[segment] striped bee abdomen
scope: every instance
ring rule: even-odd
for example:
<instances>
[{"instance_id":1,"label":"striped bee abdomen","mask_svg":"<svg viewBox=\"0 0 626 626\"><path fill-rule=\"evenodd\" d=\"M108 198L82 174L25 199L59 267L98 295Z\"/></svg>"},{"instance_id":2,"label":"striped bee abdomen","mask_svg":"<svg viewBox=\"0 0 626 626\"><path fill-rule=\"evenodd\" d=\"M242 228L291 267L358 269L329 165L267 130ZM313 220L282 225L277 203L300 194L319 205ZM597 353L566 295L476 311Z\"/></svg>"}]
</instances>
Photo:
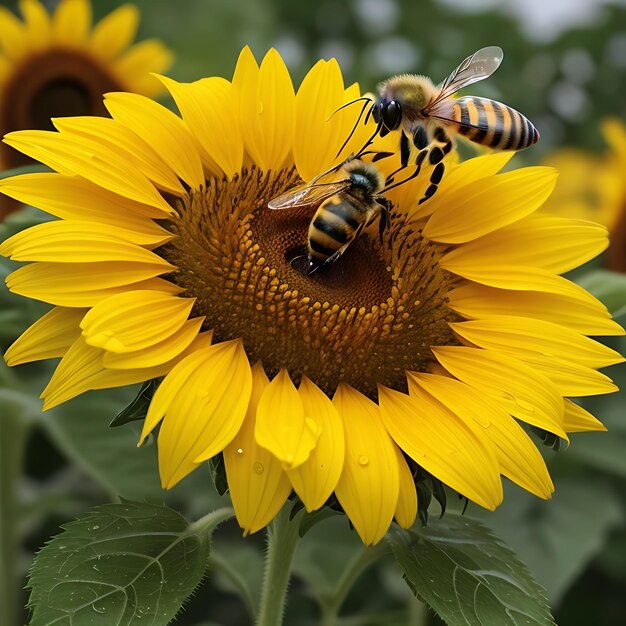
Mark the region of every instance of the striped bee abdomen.
<instances>
[{"instance_id":1,"label":"striped bee abdomen","mask_svg":"<svg viewBox=\"0 0 626 626\"><path fill-rule=\"evenodd\" d=\"M471 141L499 150L520 150L532 146L539 138L539 133L530 121L519 112L504 104L490 99L470 96L459 98L453 102L453 117L452 122L456 123L458 132Z\"/></svg>"},{"instance_id":2,"label":"striped bee abdomen","mask_svg":"<svg viewBox=\"0 0 626 626\"><path fill-rule=\"evenodd\" d=\"M310 224L308 234L308 246L311 259L322 263L355 238L363 220L362 212L357 205L347 201L338 195L323 202L317 210Z\"/></svg>"}]
</instances>

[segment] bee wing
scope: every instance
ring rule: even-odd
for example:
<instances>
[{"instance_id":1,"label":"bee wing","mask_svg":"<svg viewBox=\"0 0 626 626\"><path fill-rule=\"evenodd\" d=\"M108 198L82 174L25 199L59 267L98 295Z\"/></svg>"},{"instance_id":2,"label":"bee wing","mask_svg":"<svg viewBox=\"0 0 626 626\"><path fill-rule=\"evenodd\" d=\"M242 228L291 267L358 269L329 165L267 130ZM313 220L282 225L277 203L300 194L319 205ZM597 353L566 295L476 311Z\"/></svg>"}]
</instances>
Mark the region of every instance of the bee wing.
<instances>
[{"instance_id":1,"label":"bee wing","mask_svg":"<svg viewBox=\"0 0 626 626\"><path fill-rule=\"evenodd\" d=\"M326 199L348 188L351 184L351 180L347 179L346 180L320 184L310 184L297 187L271 200L268 204L269 209L277 210L318 205Z\"/></svg>"},{"instance_id":2,"label":"bee wing","mask_svg":"<svg viewBox=\"0 0 626 626\"><path fill-rule=\"evenodd\" d=\"M502 61L504 54L501 48L497 46L490 46L481 49L465 59L439 86L440 92L435 100L427 108L432 109L439 102L449 97L461 89L465 87L480 81L488 77L494 73Z\"/></svg>"}]
</instances>

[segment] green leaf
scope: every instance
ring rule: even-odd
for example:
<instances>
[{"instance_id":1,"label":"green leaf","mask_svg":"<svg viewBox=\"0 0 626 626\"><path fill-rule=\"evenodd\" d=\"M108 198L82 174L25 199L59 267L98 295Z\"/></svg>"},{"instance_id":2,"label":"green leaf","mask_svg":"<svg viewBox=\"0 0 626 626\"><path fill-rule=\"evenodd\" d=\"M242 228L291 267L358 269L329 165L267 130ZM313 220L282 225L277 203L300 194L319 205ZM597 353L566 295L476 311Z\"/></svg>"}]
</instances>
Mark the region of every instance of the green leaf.
<instances>
[{"instance_id":1,"label":"green leaf","mask_svg":"<svg viewBox=\"0 0 626 626\"><path fill-rule=\"evenodd\" d=\"M602 301L612 314L617 313L626 306L626 275L621 273L612 272L607 270L595 270L583 276L578 280L579 284L597 298Z\"/></svg>"},{"instance_id":2,"label":"green leaf","mask_svg":"<svg viewBox=\"0 0 626 626\"><path fill-rule=\"evenodd\" d=\"M599 553L613 530L619 525L622 518L621 506L614 491L604 483L581 476L569 478L562 476L556 480L556 491L551 501L545 502L526 492L514 487L507 489L504 505L494 512L484 512L482 521L487 525L510 546L529 568L540 584L545 585L551 602L555 606L593 558Z\"/></svg>"},{"instance_id":3,"label":"green leaf","mask_svg":"<svg viewBox=\"0 0 626 626\"><path fill-rule=\"evenodd\" d=\"M476 520L449 515L422 529L409 531L393 531L391 538L393 550L408 585L450 626L484 626L488 625L509 626L554 626L544 591L533 579L526 566L517 559L513 552Z\"/></svg>"},{"instance_id":4,"label":"green leaf","mask_svg":"<svg viewBox=\"0 0 626 626\"><path fill-rule=\"evenodd\" d=\"M158 379L152 379L143 384L137 395L128 406L118 413L108 426L113 427L118 427L134 421L144 420L148 410L153 396L159 384Z\"/></svg>"},{"instance_id":5,"label":"green leaf","mask_svg":"<svg viewBox=\"0 0 626 626\"><path fill-rule=\"evenodd\" d=\"M30 626L47 626L51 624L62 626L130 626L147 623L157 626L168 624L200 582L206 570L210 546L208 527L191 525L177 512L164 506L125 501L118 504L106 504L90 510L83 518L64 526L64 532L50 541L38 554L31 571L29 586L32 590L28 606L34 610Z\"/></svg>"}]
</instances>

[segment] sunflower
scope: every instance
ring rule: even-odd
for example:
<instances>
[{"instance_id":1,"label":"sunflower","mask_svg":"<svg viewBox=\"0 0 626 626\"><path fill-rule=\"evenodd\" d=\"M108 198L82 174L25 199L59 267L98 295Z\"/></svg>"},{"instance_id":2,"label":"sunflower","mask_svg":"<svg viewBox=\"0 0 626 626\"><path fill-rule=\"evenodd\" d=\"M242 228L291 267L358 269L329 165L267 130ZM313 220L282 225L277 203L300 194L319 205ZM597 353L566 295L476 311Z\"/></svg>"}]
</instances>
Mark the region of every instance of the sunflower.
<instances>
[{"instance_id":1,"label":"sunflower","mask_svg":"<svg viewBox=\"0 0 626 626\"><path fill-rule=\"evenodd\" d=\"M11 291L55 305L11 346L5 355L9 365L62 357L42 396L46 410L87 391L162 378L147 413L139 443L158 427L159 471L164 489L173 486L201 464L222 454L236 516L246 535L269 523L294 491L309 512L330 502L343 508L365 545L380 541L394 518L402 528L412 525L418 508L416 482L430 476L489 510L502 502L502 474L543 499L554 489L541 455L524 428L527 424L567 440L567 432L604 429L602 425L570 398L616 391L616 386L596 369L622 361L621 356L588 336L623 334L600 301L559 275L596 255L608 245L604 227L535 213L553 189L556 173L548 167L531 167L499 174L510 155L484 155L459 164L450 163L436 195L418 204L429 181L430 169L388 193L393 205L387 229L360 235L339 260L312 274L300 273L288 260L305 245L311 209L268 211L268 201L356 153L373 130L363 123L339 155L339 148L356 123L354 106L332 112L360 95L356 84L346 88L336 61L318 61L296 92L282 58L272 49L259 66L247 47L241 54L231 82L216 76L185 85L162 77L180 112L180 117L146 97L125 93L106 94L105 105L112 118L82 117L54 121L58 131L23 131L9 134L4 141L57 172L24 174L0 182L2 192L60 218L16 234L0 246L0 253L30 263L14 271L6 281ZM398 165L396 155L375 162L387 174ZM380 153L398 140L391 135L373 144Z\"/></svg>"},{"instance_id":2,"label":"sunflower","mask_svg":"<svg viewBox=\"0 0 626 626\"><path fill-rule=\"evenodd\" d=\"M566 148L555 151L545 159L545 164L556 167L560 173L559 182L554 193L544 206L544 210L558 215L597 222L607 227L611 236L611 244L606 255L606 262L609 268L621 272L626 272L626 190L626 126L617 118L610 118L603 121L601 125L602 135L609 149L600 155L579 149Z\"/></svg>"},{"instance_id":3,"label":"sunflower","mask_svg":"<svg viewBox=\"0 0 626 626\"><path fill-rule=\"evenodd\" d=\"M125 90L154 97L163 87L150 73L164 71L171 63L171 53L157 40L148 40L129 47L136 33L139 15L137 8L129 4L121 6L105 17L91 29L91 5L89 0L61 0L53 14L49 14L39 0L20 0L18 4L23 17L22 22L5 7L0 7L0 135L19 129L52 129L51 117L71 115L103 115L107 113L102 103L102 95L109 91ZM9 169L29 163L26 155L0 144L0 169ZM16 204L0 207L0 218Z\"/></svg>"}]
</instances>

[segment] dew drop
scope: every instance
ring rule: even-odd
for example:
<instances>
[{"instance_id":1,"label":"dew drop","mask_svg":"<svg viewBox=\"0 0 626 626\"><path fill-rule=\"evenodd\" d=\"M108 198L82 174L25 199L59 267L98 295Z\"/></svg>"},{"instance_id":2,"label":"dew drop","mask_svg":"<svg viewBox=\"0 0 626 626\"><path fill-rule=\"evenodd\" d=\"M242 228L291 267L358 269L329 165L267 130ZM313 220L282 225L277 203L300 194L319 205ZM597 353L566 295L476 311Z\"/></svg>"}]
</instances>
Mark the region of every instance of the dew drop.
<instances>
[{"instance_id":1,"label":"dew drop","mask_svg":"<svg viewBox=\"0 0 626 626\"><path fill-rule=\"evenodd\" d=\"M259 100L257 106L257 114L261 115L264 111L264 107L263 102Z\"/></svg>"},{"instance_id":2,"label":"dew drop","mask_svg":"<svg viewBox=\"0 0 626 626\"><path fill-rule=\"evenodd\" d=\"M264 470L264 466L260 462L256 462L253 467L255 473L260 474L258 475L263 474Z\"/></svg>"},{"instance_id":3,"label":"dew drop","mask_svg":"<svg viewBox=\"0 0 626 626\"><path fill-rule=\"evenodd\" d=\"M490 420L478 412L473 412L472 415L473 419L484 428L488 428L490 425Z\"/></svg>"},{"instance_id":4,"label":"dew drop","mask_svg":"<svg viewBox=\"0 0 626 626\"><path fill-rule=\"evenodd\" d=\"M531 413L535 413L535 407L531 404L522 399L516 397L515 399L515 403L521 408Z\"/></svg>"},{"instance_id":5,"label":"dew drop","mask_svg":"<svg viewBox=\"0 0 626 626\"><path fill-rule=\"evenodd\" d=\"M238 448L237 451L237 453L241 455L243 454L243 450L242 448Z\"/></svg>"},{"instance_id":6,"label":"dew drop","mask_svg":"<svg viewBox=\"0 0 626 626\"><path fill-rule=\"evenodd\" d=\"M367 456L363 455L359 457L358 461L359 465L363 466L364 467L368 465L369 463L369 459Z\"/></svg>"}]
</instances>

